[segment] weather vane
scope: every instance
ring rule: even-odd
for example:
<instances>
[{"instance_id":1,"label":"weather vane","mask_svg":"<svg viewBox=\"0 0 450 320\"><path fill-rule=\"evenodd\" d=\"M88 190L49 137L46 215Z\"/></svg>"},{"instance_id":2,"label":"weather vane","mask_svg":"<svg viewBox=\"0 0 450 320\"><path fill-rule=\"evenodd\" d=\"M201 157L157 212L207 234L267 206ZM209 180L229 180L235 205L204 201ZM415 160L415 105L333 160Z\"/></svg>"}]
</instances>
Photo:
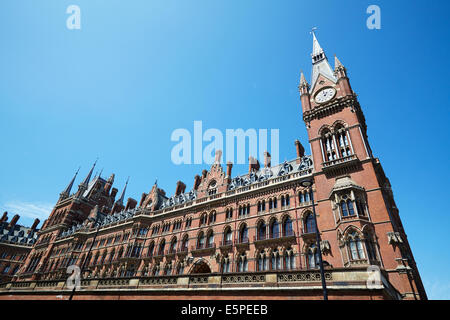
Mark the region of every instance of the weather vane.
<instances>
[{"instance_id":1,"label":"weather vane","mask_svg":"<svg viewBox=\"0 0 450 320\"><path fill-rule=\"evenodd\" d=\"M310 34L315 34L315 32L318 28L317 27L313 27L311 30Z\"/></svg>"}]
</instances>

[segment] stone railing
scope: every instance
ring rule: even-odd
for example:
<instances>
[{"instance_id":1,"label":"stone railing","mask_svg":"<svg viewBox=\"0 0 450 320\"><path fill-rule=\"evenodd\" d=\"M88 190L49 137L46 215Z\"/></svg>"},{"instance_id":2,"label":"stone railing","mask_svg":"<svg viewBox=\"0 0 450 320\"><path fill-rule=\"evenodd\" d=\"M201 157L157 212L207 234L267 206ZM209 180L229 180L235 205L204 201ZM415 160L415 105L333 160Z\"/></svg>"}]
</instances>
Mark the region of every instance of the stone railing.
<instances>
[{"instance_id":1,"label":"stone railing","mask_svg":"<svg viewBox=\"0 0 450 320\"><path fill-rule=\"evenodd\" d=\"M294 290L316 290L321 288L321 276L319 270L287 270L259 272L197 274L185 275L129 277L118 278L86 279L81 281L81 287L76 291L97 291L102 292L119 289L129 291L164 290L168 288L172 290L187 290L199 288L215 290L223 288L229 290L245 290L249 288L268 288ZM397 290L390 284L384 271L381 272L382 283L375 285L371 283L368 287L369 279L372 273L365 268L347 268L325 269L325 276L327 287L331 290L382 290L393 299L401 298ZM66 281L62 280L55 281L29 281L6 283L0 284L0 295L24 292L46 292L50 290L56 293L70 292L71 289L66 286Z\"/></svg>"}]
</instances>

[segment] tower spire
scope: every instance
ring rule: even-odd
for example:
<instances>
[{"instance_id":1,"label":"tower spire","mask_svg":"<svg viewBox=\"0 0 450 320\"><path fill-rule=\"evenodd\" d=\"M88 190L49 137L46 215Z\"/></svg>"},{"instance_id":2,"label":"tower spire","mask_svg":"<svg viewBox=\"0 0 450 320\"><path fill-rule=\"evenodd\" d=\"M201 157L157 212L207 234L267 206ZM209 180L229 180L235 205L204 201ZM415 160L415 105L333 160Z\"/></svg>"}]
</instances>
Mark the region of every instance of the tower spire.
<instances>
[{"instance_id":1,"label":"tower spire","mask_svg":"<svg viewBox=\"0 0 450 320\"><path fill-rule=\"evenodd\" d=\"M311 56L312 57L312 61L311 86L311 91L313 90L317 80L320 74L321 74L330 80L336 83L336 79L333 73L333 71L329 63L324 51L320 45L318 41L315 33L316 27L314 27L311 32L313 39L313 48Z\"/></svg>"},{"instance_id":2,"label":"tower spire","mask_svg":"<svg viewBox=\"0 0 450 320\"><path fill-rule=\"evenodd\" d=\"M92 174L97 162L98 158L97 158L88 174L85 179L82 183L82 185L83 185L87 186L91 178Z\"/></svg>"},{"instance_id":3,"label":"tower spire","mask_svg":"<svg viewBox=\"0 0 450 320\"><path fill-rule=\"evenodd\" d=\"M61 198L65 198L69 196L75 180L78 173L80 169L80 167L79 167L74 176L68 185L63 192L60 193Z\"/></svg>"},{"instance_id":4,"label":"tower spire","mask_svg":"<svg viewBox=\"0 0 450 320\"><path fill-rule=\"evenodd\" d=\"M129 177L128 177L125 185L120 197L117 201L117 203L121 204L122 206L123 204L123 202L125 193L129 179Z\"/></svg>"}]
</instances>

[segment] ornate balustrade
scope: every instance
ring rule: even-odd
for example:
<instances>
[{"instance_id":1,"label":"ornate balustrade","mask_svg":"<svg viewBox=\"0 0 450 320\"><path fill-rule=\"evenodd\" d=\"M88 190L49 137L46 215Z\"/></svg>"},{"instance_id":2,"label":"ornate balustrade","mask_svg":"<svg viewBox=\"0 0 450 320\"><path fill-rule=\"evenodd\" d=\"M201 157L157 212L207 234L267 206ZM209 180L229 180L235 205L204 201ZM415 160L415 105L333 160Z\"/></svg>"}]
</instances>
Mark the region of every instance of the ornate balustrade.
<instances>
[{"instance_id":1,"label":"ornate balustrade","mask_svg":"<svg viewBox=\"0 0 450 320\"><path fill-rule=\"evenodd\" d=\"M321 287L321 278L319 270L315 269L305 270L288 270L257 272L231 273L222 273L160 276L155 276L82 279L81 286L77 291L82 292L86 290L90 291L97 290L104 292L110 290L115 290L119 288L125 292L152 290L159 290L163 291L169 287L173 290L185 290L198 288L216 290L223 288L229 290L246 290L246 288L272 288L292 290L300 290L304 292L308 290L316 290ZM389 282L387 272L381 271L381 284L373 284L369 281L372 274L364 267L351 267L347 268L326 268L325 274L328 290L381 290L392 298L397 299L402 298ZM60 280L47 281L28 281L4 283L0 285L0 297L4 294L8 295L23 291L36 293L54 291L55 294L68 293L72 290L66 286L66 281Z\"/></svg>"}]
</instances>

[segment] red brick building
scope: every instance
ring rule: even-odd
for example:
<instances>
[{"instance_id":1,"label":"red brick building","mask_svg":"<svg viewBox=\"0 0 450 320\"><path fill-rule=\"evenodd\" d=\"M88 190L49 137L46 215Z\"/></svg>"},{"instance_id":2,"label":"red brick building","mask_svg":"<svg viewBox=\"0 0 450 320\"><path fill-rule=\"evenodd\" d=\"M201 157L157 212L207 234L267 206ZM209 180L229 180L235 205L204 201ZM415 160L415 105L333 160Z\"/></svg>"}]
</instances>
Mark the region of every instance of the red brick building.
<instances>
[{"instance_id":1,"label":"red brick building","mask_svg":"<svg viewBox=\"0 0 450 320\"><path fill-rule=\"evenodd\" d=\"M297 158L272 167L267 153L263 165L252 161L247 174L233 178L230 162L223 168L219 160L194 178L193 188L187 191L184 183L178 180L174 195L169 197L155 182L148 193L143 193L139 201L130 198L124 203L125 187L116 201L117 189L113 188L114 174L106 180L100 176L92 177L93 167L75 193L71 193L75 176L61 195L52 212L38 233L39 237L13 281L0 286L0 297L55 299L56 295L71 293L65 282L67 267L74 264L83 267L81 286L77 291L76 298L91 299L103 298L142 299L184 299L194 297L200 299L288 299L321 299L322 295L312 205L310 194L300 183L307 179L313 179L314 202L321 239L320 250L326 263L325 274L330 299L426 299L426 294L396 206L390 184L378 159L373 155L367 136L367 128L363 112L349 81L346 69L336 57L333 71L314 34L312 56L313 70L310 85L302 73L299 88L303 113L312 153L306 156L301 142L295 141ZM373 265L381 270L380 282L373 281Z\"/></svg>"}]
</instances>

